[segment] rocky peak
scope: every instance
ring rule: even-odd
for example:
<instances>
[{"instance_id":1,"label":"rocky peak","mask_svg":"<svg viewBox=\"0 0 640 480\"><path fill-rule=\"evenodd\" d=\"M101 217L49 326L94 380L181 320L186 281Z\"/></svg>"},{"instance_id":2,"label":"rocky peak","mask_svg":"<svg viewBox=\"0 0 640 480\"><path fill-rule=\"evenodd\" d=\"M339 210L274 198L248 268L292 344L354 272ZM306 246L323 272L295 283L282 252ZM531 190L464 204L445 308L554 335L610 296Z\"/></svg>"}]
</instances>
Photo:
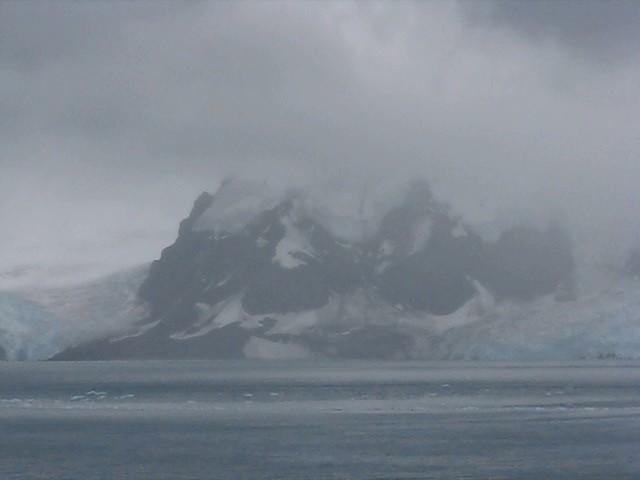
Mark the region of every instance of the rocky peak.
<instances>
[{"instance_id":1,"label":"rocky peak","mask_svg":"<svg viewBox=\"0 0 640 480\"><path fill-rule=\"evenodd\" d=\"M459 310L484 291L490 292L495 298L518 301L552 293L571 279L573 265L570 241L557 229L515 228L504 232L496 242L486 242L434 196L426 181L413 182L390 203L378 205L379 211L370 211L363 192L327 191L322 197L317 190L275 190L261 182L225 181L214 195L202 194L181 226L176 242L162 251L161 258L153 263L139 295L151 305L151 314L139 330L117 340L113 346L106 342L92 350L125 356L155 356L159 351L171 356L206 357L242 355L244 346L252 336L281 345L288 342L322 354L392 356L411 347L412 336L395 328L398 318L409 314L427 324ZM385 348L379 348L380 339L388 339ZM344 232L367 233L345 237Z\"/></svg>"},{"instance_id":2,"label":"rocky peak","mask_svg":"<svg viewBox=\"0 0 640 480\"><path fill-rule=\"evenodd\" d=\"M214 200L214 196L207 192L202 192L197 198L188 217L180 223L179 235L183 235L192 230L194 222L211 206Z\"/></svg>"}]
</instances>

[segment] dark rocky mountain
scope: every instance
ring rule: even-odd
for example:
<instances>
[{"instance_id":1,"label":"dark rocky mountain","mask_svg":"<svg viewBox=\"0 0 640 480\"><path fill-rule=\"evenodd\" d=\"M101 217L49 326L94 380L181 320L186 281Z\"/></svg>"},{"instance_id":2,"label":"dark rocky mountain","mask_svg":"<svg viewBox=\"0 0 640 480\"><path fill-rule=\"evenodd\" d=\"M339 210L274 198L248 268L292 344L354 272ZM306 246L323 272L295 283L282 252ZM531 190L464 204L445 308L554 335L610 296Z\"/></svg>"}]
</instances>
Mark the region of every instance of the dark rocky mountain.
<instances>
[{"instance_id":1,"label":"dark rocky mountain","mask_svg":"<svg viewBox=\"0 0 640 480\"><path fill-rule=\"evenodd\" d=\"M640 248L636 247L637 248L633 248L629 255L627 256L626 261L624 267L625 273L631 276L636 277L640 277Z\"/></svg>"},{"instance_id":2,"label":"dark rocky mountain","mask_svg":"<svg viewBox=\"0 0 640 480\"><path fill-rule=\"evenodd\" d=\"M181 222L176 242L162 251L161 258L153 263L138 296L149 305L149 316L127 332L74 347L57 355L55 359L170 358L210 358L251 356L273 358L316 355L329 356L392 358L411 356L415 331L445 321L484 291L499 301L525 301L572 289L574 264L570 239L557 224L541 229L523 225L505 230L494 243L484 239L435 198L426 182L414 182L376 218L366 218L362 198L355 217L345 219L341 211L321 211L304 191L273 194L266 185L225 182L214 196L204 192L196 201L190 215ZM338 223L361 227L361 236L344 236L334 227Z\"/></svg>"}]
</instances>

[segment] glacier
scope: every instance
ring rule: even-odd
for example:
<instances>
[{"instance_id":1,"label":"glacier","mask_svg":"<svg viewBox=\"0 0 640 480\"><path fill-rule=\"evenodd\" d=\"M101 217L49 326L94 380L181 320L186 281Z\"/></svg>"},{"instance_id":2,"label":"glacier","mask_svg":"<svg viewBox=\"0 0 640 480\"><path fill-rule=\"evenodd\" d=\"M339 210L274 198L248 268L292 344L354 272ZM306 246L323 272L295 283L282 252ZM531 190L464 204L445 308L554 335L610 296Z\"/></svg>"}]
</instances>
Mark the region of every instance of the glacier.
<instances>
[{"instance_id":1,"label":"glacier","mask_svg":"<svg viewBox=\"0 0 640 480\"><path fill-rule=\"evenodd\" d=\"M422 349L425 358L504 360L556 360L608 358L633 359L640 358L640 280L633 278L619 278L613 280L605 290L586 292L569 301L558 301L551 296L528 302L495 304L468 324L448 329L436 338L427 340Z\"/></svg>"},{"instance_id":2,"label":"glacier","mask_svg":"<svg viewBox=\"0 0 640 480\"><path fill-rule=\"evenodd\" d=\"M58 350L55 345L59 342L56 336L58 321L55 315L36 303L28 300L14 293L0 293L0 351L4 351L7 360L20 360L43 359L55 354Z\"/></svg>"},{"instance_id":3,"label":"glacier","mask_svg":"<svg viewBox=\"0 0 640 480\"><path fill-rule=\"evenodd\" d=\"M0 345L9 360L44 360L71 346L106 334L110 334L129 328L147 315L147 307L137 298L137 290L148 272L148 265L137 267L86 282L64 286L47 288L22 288L0 291Z\"/></svg>"}]
</instances>

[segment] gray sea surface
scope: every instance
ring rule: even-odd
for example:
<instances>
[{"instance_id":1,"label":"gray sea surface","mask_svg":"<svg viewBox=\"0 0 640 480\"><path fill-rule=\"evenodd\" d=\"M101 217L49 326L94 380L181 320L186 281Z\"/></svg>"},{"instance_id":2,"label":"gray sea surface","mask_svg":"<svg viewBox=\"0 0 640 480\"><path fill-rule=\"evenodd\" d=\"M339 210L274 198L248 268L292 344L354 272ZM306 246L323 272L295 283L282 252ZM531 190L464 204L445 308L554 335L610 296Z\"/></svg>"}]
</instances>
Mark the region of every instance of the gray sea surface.
<instances>
[{"instance_id":1,"label":"gray sea surface","mask_svg":"<svg viewBox=\"0 0 640 480\"><path fill-rule=\"evenodd\" d=\"M360 362L138 361L134 362L86 362L0 363L0 479L63 479L67 480L140 479L158 480L211 479L230 480L253 479L537 479L640 479L640 362L609 361L561 363Z\"/></svg>"}]
</instances>

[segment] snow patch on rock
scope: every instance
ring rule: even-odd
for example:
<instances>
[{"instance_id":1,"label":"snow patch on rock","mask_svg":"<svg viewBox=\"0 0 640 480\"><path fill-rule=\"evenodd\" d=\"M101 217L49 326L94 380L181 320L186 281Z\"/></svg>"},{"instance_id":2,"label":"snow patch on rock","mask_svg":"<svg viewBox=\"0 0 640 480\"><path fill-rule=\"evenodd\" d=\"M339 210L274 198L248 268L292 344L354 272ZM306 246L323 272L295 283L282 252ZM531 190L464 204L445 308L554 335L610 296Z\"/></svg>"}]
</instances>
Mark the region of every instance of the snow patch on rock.
<instances>
[{"instance_id":1,"label":"snow patch on rock","mask_svg":"<svg viewBox=\"0 0 640 480\"><path fill-rule=\"evenodd\" d=\"M303 346L293 343L277 342L253 336L252 336L243 348L243 353L246 358L254 359L271 360L300 359L310 358L313 355Z\"/></svg>"},{"instance_id":2,"label":"snow patch on rock","mask_svg":"<svg viewBox=\"0 0 640 480\"><path fill-rule=\"evenodd\" d=\"M523 360L561 360L587 358L640 358L640 280L623 280L612 286L608 290L585 295L573 301L559 302L551 295L533 301L520 303L504 302L487 307L478 313L475 321L454 326L422 343L418 356L437 359Z\"/></svg>"},{"instance_id":3,"label":"snow patch on rock","mask_svg":"<svg viewBox=\"0 0 640 480\"><path fill-rule=\"evenodd\" d=\"M120 336L115 337L110 340L111 344L117 342L132 338L138 337L144 334L158 325L162 321L161 317L160 319L137 326L128 332Z\"/></svg>"},{"instance_id":4,"label":"snow patch on rock","mask_svg":"<svg viewBox=\"0 0 640 480\"><path fill-rule=\"evenodd\" d=\"M193 231L211 231L219 234L226 233L235 234L256 218L260 213L273 208L284 199L284 192L272 189L267 183L262 182L234 180L223 183L214 196L211 206L202 213L196 220L193 226Z\"/></svg>"},{"instance_id":5,"label":"snow patch on rock","mask_svg":"<svg viewBox=\"0 0 640 480\"><path fill-rule=\"evenodd\" d=\"M477 293L461 307L451 314L440 316L430 316L430 326L433 331L440 334L448 330L477 322L489 311L495 307L495 302L490 292L486 289L477 281L472 282Z\"/></svg>"},{"instance_id":6,"label":"snow patch on rock","mask_svg":"<svg viewBox=\"0 0 640 480\"><path fill-rule=\"evenodd\" d=\"M314 257L315 253L307 238L307 236L296 227L295 222L291 215L287 215L281 219L281 223L285 229L285 233L283 237L276 246L275 254L272 260L275 263L286 269L292 269L301 266L306 265L305 257Z\"/></svg>"},{"instance_id":7,"label":"snow patch on rock","mask_svg":"<svg viewBox=\"0 0 640 480\"><path fill-rule=\"evenodd\" d=\"M409 252L409 256L420 251L425 247L429 240L431 235L432 224L432 220L428 217L424 217L416 224L413 233L413 244Z\"/></svg>"}]
</instances>

